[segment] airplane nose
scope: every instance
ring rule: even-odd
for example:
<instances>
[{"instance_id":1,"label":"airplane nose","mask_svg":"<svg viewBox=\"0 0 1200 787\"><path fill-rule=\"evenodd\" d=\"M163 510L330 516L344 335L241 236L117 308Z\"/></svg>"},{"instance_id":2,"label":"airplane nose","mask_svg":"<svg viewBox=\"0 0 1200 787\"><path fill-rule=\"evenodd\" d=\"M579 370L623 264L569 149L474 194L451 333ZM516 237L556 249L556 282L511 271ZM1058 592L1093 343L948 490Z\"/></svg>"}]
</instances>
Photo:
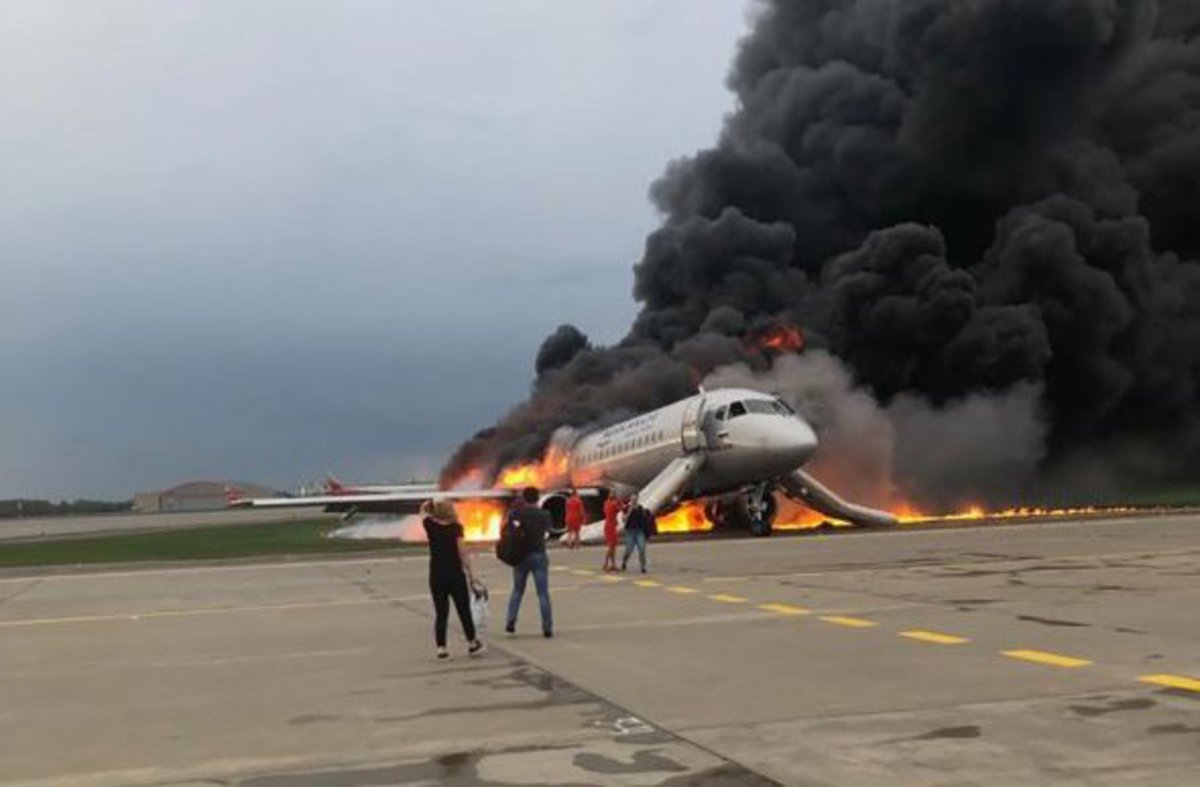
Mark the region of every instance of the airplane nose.
<instances>
[{"instance_id":1,"label":"airplane nose","mask_svg":"<svg viewBox=\"0 0 1200 787\"><path fill-rule=\"evenodd\" d=\"M815 451L819 442L814 431L806 422L799 418L792 418L788 423L786 428L780 431L780 452L786 454L788 460L796 466L802 465Z\"/></svg>"}]
</instances>

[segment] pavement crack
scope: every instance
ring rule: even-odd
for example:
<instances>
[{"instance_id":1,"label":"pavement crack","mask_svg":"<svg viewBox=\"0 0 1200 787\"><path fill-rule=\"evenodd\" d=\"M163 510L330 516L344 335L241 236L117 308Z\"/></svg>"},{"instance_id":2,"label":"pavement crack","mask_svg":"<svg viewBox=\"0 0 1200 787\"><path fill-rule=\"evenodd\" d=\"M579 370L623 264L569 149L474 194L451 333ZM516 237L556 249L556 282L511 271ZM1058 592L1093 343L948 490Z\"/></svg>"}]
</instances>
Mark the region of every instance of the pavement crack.
<instances>
[{"instance_id":1,"label":"pavement crack","mask_svg":"<svg viewBox=\"0 0 1200 787\"><path fill-rule=\"evenodd\" d=\"M7 595L0 598L0 606L19 597L32 590L43 582L43 578L35 578L28 584L20 587L15 591Z\"/></svg>"}]
</instances>

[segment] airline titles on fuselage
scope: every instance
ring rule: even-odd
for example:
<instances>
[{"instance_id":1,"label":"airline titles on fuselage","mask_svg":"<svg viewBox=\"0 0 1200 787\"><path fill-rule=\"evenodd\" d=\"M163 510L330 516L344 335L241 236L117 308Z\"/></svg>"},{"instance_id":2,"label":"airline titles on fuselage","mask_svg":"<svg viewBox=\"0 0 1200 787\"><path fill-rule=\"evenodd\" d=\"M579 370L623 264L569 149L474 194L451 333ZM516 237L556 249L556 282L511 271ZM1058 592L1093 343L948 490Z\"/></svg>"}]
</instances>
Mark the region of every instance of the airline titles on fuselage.
<instances>
[{"instance_id":1,"label":"airline titles on fuselage","mask_svg":"<svg viewBox=\"0 0 1200 787\"><path fill-rule=\"evenodd\" d=\"M659 423L660 417L659 412L652 412L620 423L600 431L585 449L577 458L578 462L585 465L602 464L615 458L644 449L655 448L675 439L670 431L661 427Z\"/></svg>"}]
</instances>

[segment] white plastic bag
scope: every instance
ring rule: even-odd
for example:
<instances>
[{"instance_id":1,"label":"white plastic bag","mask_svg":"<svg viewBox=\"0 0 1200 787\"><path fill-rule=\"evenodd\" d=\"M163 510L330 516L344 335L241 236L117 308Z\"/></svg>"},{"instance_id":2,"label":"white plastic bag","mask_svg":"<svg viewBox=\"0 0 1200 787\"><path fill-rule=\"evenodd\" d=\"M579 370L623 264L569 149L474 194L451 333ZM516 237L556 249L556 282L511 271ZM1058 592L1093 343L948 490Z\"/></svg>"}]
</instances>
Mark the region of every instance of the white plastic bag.
<instances>
[{"instance_id":1,"label":"white plastic bag","mask_svg":"<svg viewBox=\"0 0 1200 787\"><path fill-rule=\"evenodd\" d=\"M476 580L471 583L470 591L471 595L471 612L473 621L478 633L486 630L490 615L488 605L489 592L482 582Z\"/></svg>"}]
</instances>

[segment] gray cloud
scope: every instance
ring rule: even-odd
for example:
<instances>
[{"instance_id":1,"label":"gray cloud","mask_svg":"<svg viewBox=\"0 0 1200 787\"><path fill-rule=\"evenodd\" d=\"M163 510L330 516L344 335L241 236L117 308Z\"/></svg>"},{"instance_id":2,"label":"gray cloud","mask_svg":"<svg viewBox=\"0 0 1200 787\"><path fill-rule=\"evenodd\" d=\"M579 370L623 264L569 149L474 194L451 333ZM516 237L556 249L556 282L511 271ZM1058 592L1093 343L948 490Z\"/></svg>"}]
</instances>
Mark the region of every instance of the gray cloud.
<instances>
[{"instance_id":1,"label":"gray cloud","mask_svg":"<svg viewBox=\"0 0 1200 787\"><path fill-rule=\"evenodd\" d=\"M77 3L6 2L0 36L0 177L0 495L115 496L192 477L234 475L286 485L332 468L349 476L393 477L434 472L449 449L526 393L539 338L569 320L603 341L618 337L634 314L628 270L655 219L644 192L666 158L711 141L730 99L719 84L743 21L743 8L723 2L500 3L453 6L433 2Z\"/></svg>"}]
</instances>

